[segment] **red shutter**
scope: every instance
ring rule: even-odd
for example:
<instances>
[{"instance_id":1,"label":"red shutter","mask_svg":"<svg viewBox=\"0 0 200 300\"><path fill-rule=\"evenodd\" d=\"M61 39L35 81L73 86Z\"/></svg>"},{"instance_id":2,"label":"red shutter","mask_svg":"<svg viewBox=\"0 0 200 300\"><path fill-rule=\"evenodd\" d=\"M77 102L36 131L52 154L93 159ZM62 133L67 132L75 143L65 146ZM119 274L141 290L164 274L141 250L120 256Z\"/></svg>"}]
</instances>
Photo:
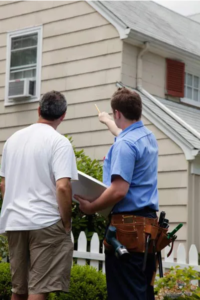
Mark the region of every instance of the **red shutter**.
<instances>
[{"instance_id":1,"label":"red shutter","mask_svg":"<svg viewBox=\"0 0 200 300\"><path fill-rule=\"evenodd\" d=\"M184 86L185 68L185 64L181 62L169 59L166 59L167 69L167 84L166 82L167 88L167 94L173 96L182 98L183 96L184 98Z\"/></svg>"}]
</instances>

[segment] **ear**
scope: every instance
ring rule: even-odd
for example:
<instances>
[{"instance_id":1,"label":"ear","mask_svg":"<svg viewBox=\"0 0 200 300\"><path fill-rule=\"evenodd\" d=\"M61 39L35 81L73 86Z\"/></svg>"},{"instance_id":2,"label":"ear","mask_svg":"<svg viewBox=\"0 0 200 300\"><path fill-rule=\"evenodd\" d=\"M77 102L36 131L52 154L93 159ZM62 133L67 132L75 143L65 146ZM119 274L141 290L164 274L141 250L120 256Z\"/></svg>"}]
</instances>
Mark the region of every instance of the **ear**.
<instances>
[{"instance_id":1,"label":"ear","mask_svg":"<svg viewBox=\"0 0 200 300\"><path fill-rule=\"evenodd\" d=\"M64 117L65 119L66 113L65 113L61 116L60 121L63 121Z\"/></svg>"},{"instance_id":2,"label":"ear","mask_svg":"<svg viewBox=\"0 0 200 300\"><path fill-rule=\"evenodd\" d=\"M121 112L117 110L115 110L115 115L116 119L120 119L121 117Z\"/></svg>"},{"instance_id":3,"label":"ear","mask_svg":"<svg viewBox=\"0 0 200 300\"><path fill-rule=\"evenodd\" d=\"M40 118L41 114L41 110L39 105L38 110L38 115Z\"/></svg>"}]
</instances>

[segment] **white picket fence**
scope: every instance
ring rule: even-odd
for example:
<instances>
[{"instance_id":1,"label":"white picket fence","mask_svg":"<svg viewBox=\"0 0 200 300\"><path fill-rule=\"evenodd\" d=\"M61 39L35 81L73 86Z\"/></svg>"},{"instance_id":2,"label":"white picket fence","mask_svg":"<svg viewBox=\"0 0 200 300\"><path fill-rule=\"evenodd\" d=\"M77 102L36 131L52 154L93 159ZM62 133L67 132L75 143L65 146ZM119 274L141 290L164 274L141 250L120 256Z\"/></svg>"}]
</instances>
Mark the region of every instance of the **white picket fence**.
<instances>
[{"instance_id":1,"label":"white picket fence","mask_svg":"<svg viewBox=\"0 0 200 300\"><path fill-rule=\"evenodd\" d=\"M105 260L104 247L101 254L99 250L100 248L100 243L99 238L97 233L93 234L90 244L90 251L87 251L87 241L85 233L82 231L79 236L77 246L77 250L74 250L73 257L77 259L77 265L85 265L89 262L90 266L92 266L99 270L101 264L103 273L105 273ZM190 266L192 266L196 271L200 272L200 266L198 263L198 253L197 249L195 245L191 245L188 255L187 254L184 245L180 243L177 249L177 254L173 251L169 258L166 254L170 251L168 247L165 248L165 257L163 261L163 268L168 269L173 266L180 266L180 268L184 268ZM72 239L74 242L73 233L72 235Z\"/></svg>"}]
</instances>

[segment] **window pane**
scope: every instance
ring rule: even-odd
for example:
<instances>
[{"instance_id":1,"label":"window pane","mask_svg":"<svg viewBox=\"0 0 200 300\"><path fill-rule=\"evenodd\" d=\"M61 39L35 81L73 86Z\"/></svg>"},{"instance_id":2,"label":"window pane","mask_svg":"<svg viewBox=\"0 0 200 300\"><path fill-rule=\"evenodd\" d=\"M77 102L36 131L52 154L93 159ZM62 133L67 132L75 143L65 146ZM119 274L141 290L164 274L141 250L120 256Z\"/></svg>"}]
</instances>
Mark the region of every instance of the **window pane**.
<instances>
[{"instance_id":1,"label":"window pane","mask_svg":"<svg viewBox=\"0 0 200 300\"><path fill-rule=\"evenodd\" d=\"M192 86L192 75L191 74L187 74L187 85Z\"/></svg>"},{"instance_id":2,"label":"window pane","mask_svg":"<svg viewBox=\"0 0 200 300\"><path fill-rule=\"evenodd\" d=\"M199 77L195 76L194 77L194 87L198 89L199 87Z\"/></svg>"},{"instance_id":3,"label":"window pane","mask_svg":"<svg viewBox=\"0 0 200 300\"><path fill-rule=\"evenodd\" d=\"M21 71L17 72L12 72L10 75L10 80L13 80L27 78L35 78L36 76L36 69L32 69L32 70Z\"/></svg>"},{"instance_id":4,"label":"window pane","mask_svg":"<svg viewBox=\"0 0 200 300\"><path fill-rule=\"evenodd\" d=\"M188 87L187 88L187 97L188 99L192 99L192 88Z\"/></svg>"},{"instance_id":5,"label":"window pane","mask_svg":"<svg viewBox=\"0 0 200 300\"><path fill-rule=\"evenodd\" d=\"M184 80L185 86L187 83L187 73L185 73Z\"/></svg>"},{"instance_id":6,"label":"window pane","mask_svg":"<svg viewBox=\"0 0 200 300\"><path fill-rule=\"evenodd\" d=\"M198 101L198 92L199 94L198 90L194 89L193 94L193 100Z\"/></svg>"},{"instance_id":7,"label":"window pane","mask_svg":"<svg viewBox=\"0 0 200 300\"><path fill-rule=\"evenodd\" d=\"M11 50L21 49L22 48L34 46L38 46L37 45L38 34L36 33L35 33L31 35L19 36L21 37L12 38Z\"/></svg>"},{"instance_id":8,"label":"window pane","mask_svg":"<svg viewBox=\"0 0 200 300\"><path fill-rule=\"evenodd\" d=\"M36 64L37 60L37 48L32 48L34 49L21 50L14 52L11 53L11 68L14 67L22 66L32 64Z\"/></svg>"},{"instance_id":9,"label":"window pane","mask_svg":"<svg viewBox=\"0 0 200 300\"><path fill-rule=\"evenodd\" d=\"M187 86L185 86L184 89L184 98L187 98Z\"/></svg>"}]
</instances>

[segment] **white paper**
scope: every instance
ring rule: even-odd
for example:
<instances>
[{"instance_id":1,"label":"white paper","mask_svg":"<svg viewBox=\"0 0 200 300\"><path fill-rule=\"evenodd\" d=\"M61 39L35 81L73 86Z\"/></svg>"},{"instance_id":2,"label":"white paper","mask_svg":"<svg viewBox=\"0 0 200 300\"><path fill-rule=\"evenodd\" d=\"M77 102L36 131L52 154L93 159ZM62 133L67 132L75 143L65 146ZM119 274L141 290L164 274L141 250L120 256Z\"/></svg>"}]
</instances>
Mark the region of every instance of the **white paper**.
<instances>
[{"instance_id":1,"label":"white paper","mask_svg":"<svg viewBox=\"0 0 200 300\"><path fill-rule=\"evenodd\" d=\"M77 181L72 181L72 195L73 197L75 193L76 194L90 200L91 201L95 201L106 189L108 187L101 182L97 180L92 177L87 175L84 173L80 171L78 171L79 180ZM106 217L108 216L112 208L113 207L111 207L97 213L101 214ZM73 201L77 203L79 202L76 199L72 198Z\"/></svg>"}]
</instances>

